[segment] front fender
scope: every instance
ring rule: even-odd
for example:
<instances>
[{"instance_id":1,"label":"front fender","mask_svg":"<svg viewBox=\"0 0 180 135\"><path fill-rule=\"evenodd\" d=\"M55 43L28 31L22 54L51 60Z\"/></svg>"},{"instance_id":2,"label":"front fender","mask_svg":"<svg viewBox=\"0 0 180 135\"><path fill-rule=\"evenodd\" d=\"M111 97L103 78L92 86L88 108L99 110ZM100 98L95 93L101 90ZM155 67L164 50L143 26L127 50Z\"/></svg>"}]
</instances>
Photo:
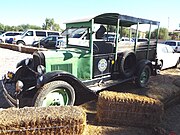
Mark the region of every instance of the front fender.
<instances>
[{"instance_id":1,"label":"front fender","mask_svg":"<svg viewBox=\"0 0 180 135\"><path fill-rule=\"evenodd\" d=\"M26 66L25 60L26 61L28 59L29 59L28 65L26 65L32 68L33 64L32 66L33 62L32 64L33 60L32 58L28 58L26 59L24 59L17 63L16 68L19 68L21 66Z\"/></svg>"},{"instance_id":2,"label":"front fender","mask_svg":"<svg viewBox=\"0 0 180 135\"><path fill-rule=\"evenodd\" d=\"M43 86L43 85L52 81L58 80L62 80L68 83L74 88L76 95L75 105L77 105L81 104L85 101L87 102L93 99L97 98L96 92L95 94L92 90L91 90L77 78L71 74L67 72L61 71L53 71L55 72L50 72L43 75L44 76L39 77L38 82L38 86L39 88Z\"/></svg>"},{"instance_id":3,"label":"front fender","mask_svg":"<svg viewBox=\"0 0 180 135\"><path fill-rule=\"evenodd\" d=\"M67 72L61 71L52 71L54 72L49 72L40 77L39 76L38 83L38 84L40 87L49 82L57 80L62 80L67 82L73 86L74 88L75 84L77 87L77 85L84 88L85 89L87 89L87 87L77 78L71 74Z\"/></svg>"}]
</instances>

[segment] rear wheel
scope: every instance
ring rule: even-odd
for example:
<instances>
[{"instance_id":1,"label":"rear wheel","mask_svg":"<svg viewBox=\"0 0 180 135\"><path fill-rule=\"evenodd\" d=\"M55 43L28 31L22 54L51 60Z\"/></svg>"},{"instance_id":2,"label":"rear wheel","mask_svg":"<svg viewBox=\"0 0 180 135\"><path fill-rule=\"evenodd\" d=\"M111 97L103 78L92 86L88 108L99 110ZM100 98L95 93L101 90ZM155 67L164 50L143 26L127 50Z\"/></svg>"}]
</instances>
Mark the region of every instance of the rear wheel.
<instances>
[{"instance_id":1,"label":"rear wheel","mask_svg":"<svg viewBox=\"0 0 180 135\"><path fill-rule=\"evenodd\" d=\"M151 73L151 67L150 69L149 65L145 65L143 66L139 69L139 70L137 74L137 78L135 80L137 86L140 87L146 87L149 81L149 80Z\"/></svg>"},{"instance_id":2,"label":"rear wheel","mask_svg":"<svg viewBox=\"0 0 180 135\"><path fill-rule=\"evenodd\" d=\"M60 106L69 105L73 105L75 101L75 93L74 89L69 83L62 81L54 81L46 84L41 88L39 90L36 94L33 100L33 106L39 107L40 106L46 107L47 106Z\"/></svg>"}]
</instances>

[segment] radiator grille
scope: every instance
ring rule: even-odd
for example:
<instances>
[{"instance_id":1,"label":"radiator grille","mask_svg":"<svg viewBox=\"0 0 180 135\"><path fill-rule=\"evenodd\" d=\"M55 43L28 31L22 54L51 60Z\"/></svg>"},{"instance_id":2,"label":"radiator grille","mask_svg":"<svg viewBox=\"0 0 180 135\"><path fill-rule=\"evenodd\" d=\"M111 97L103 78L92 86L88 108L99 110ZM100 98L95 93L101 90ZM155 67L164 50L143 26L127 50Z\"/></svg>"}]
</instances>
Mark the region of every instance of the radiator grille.
<instances>
[{"instance_id":1,"label":"radiator grille","mask_svg":"<svg viewBox=\"0 0 180 135\"><path fill-rule=\"evenodd\" d=\"M65 71L71 73L72 73L72 64L53 64L55 65L51 65L51 71L60 70Z\"/></svg>"}]
</instances>

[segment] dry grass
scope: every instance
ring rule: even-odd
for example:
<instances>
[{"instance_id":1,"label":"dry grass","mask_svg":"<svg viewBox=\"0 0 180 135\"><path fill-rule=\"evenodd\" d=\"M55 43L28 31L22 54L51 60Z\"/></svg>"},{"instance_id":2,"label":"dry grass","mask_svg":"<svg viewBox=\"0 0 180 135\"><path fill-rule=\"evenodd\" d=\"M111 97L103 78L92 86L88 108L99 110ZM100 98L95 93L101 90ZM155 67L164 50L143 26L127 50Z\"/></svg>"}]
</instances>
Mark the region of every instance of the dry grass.
<instances>
[{"instance_id":1,"label":"dry grass","mask_svg":"<svg viewBox=\"0 0 180 135\"><path fill-rule=\"evenodd\" d=\"M82 108L81 107L71 106L65 106L61 107L37 107L39 108L30 107L18 109L19 108L13 108L5 109L0 111L0 118L1 116L0 123L0 133L1 135L6 134L4 135L11 134L20 134L35 135L39 134L44 135L58 134L63 135L78 135L83 134L86 124L86 114Z\"/></svg>"},{"instance_id":2,"label":"dry grass","mask_svg":"<svg viewBox=\"0 0 180 135\"><path fill-rule=\"evenodd\" d=\"M145 96L141 96L136 94L126 93L114 92L104 91L99 94L97 109L97 118L99 122L119 125L134 126L150 126L152 127L160 122L163 112L163 104L159 101Z\"/></svg>"}]
</instances>

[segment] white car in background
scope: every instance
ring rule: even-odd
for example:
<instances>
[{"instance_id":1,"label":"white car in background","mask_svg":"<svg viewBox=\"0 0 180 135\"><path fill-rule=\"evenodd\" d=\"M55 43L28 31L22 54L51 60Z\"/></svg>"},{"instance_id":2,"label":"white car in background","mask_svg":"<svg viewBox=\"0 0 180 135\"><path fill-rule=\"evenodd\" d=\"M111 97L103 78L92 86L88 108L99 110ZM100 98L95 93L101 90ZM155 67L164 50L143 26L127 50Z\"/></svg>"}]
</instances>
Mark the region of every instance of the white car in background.
<instances>
[{"instance_id":1,"label":"white car in background","mask_svg":"<svg viewBox=\"0 0 180 135\"><path fill-rule=\"evenodd\" d=\"M5 43L5 41L10 39L11 38L12 38L17 35L21 35L22 33L23 32L12 31L8 31L0 35L0 43Z\"/></svg>"},{"instance_id":2,"label":"white car in background","mask_svg":"<svg viewBox=\"0 0 180 135\"><path fill-rule=\"evenodd\" d=\"M170 67L175 67L179 64L180 60L180 53L176 53L171 46L164 44L157 44L157 55L158 63L162 71L162 69L163 69L172 68Z\"/></svg>"},{"instance_id":3,"label":"white car in background","mask_svg":"<svg viewBox=\"0 0 180 135\"><path fill-rule=\"evenodd\" d=\"M163 43L166 44L172 47L176 52L180 52L180 41L178 40L168 40Z\"/></svg>"}]
</instances>

